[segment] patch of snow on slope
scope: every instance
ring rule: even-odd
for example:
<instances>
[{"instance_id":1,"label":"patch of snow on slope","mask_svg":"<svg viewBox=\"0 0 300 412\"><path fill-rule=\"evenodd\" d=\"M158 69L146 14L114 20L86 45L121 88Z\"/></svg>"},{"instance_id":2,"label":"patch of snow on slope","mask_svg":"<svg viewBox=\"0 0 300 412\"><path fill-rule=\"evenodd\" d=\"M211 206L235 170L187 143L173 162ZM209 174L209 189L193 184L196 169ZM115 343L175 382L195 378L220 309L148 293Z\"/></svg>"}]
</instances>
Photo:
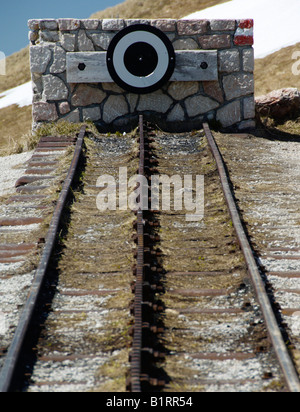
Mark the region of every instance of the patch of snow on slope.
<instances>
[{"instance_id":1,"label":"patch of snow on slope","mask_svg":"<svg viewBox=\"0 0 300 412\"><path fill-rule=\"evenodd\" d=\"M24 84L8 90L0 94L0 109L10 106L15 104L21 107L27 106L32 104L32 99L33 95L32 88L32 84L30 80L29 82L28 82Z\"/></svg>"},{"instance_id":2,"label":"patch of snow on slope","mask_svg":"<svg viewBox=\"0 0 300 412\"><path fill-rule=\"evenodd\" d=\"M185 17L191 19L254 19L254 44L255 58L262 58L285 47L293 45L300 42L300 31L299 27L300 17L300 0L250 0L234 0L208 8Z\"/></svg>"}]
</instances>

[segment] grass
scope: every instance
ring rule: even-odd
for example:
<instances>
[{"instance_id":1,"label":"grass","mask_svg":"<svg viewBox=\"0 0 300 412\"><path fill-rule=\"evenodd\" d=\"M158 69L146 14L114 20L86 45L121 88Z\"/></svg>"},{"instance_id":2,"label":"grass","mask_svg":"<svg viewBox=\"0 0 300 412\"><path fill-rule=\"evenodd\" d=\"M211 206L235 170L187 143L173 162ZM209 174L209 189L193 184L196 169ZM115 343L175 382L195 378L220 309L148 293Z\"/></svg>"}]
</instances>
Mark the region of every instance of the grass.
<instances>
[{"instance_id":1,"label":"grass","mask_svg":"<svg viewBox=\"0 0 300 412\"><path fill-rule=\"evenodd\" d=\"M188 1L176 0L126 0L125 2L102 11L97 12L90 17L97 19L108 18L124 18L128 19L137 18L173 18L177 19L197 11L228 1L229 0L192 0Z\"/></svg>"},{"instance_id":2,"label":"grass","mask_svg":"<svg viewBox=\"0 0 300 412\"><path fill-rule=\"evenodd\" d=\"M72 123L65 121L61 120L57 122L45 123L37 129L34 135L37 139L43 136L71 136L79 132L82 126L85 125L86 127L86 131L98 137L99 133L96 127L92 121L87 121L83 123Z\"/></svg>"},{"instance_id":3,"label":"grass","mask_svg":"<svg viewBox=\"0 0 300 412\"><path fill-rule=\"evenodd\" d=\"M29 47L27 47L17 52L6 58L6 76L0 76L0 93L15 87L23 84L31 80L29 61Z\"/></svg>"},{"instance_id":4,"label":"grass","mask_svg":"<svg viewBox=\"0 0 300 412\"><path fill-rule=\"evenodd\" d=\"M73 135L79 132L83 124L86 124L87 128L87 132L97 135L98 131L92 122L80 123L73 124L65 121L61 121L54 123L43 124L36 132L32 132L31 127L31 106L20 108L14 105L0 111L0 156L3 156L20 153L27 151L33 150L42 136L60 136Z\"/></svg>"},{"instance_id":5,"label":"grass","mask_svg":"<svg viewBox=\"0 0 300 412\"><path fill-rule=\"evenodd\" d=\"M255 92L256 96L263 95L277 89L290 87L294 87L300 89L300 75L293 75L292 68L297 61L292 59L292 56L295 51L300 51L300 43L296 44L296 45L281 49L281 50L270 55L262 59L257 59L255 62Z\"/></svg>"},{"instance_id":6,"label":"grass","mask_svg":"<svg viewBox=\"0 0 300 412\"><path fill-rule=\"evenodd\" d=\"M16 153L20 153L25 150L29 150L32 148L30 142L32 141L31 128L31 106L20 108L16 105L13 105L6 108L0 110L0 155L3 156L12 154Z\"/></svg>"}]
</instances>

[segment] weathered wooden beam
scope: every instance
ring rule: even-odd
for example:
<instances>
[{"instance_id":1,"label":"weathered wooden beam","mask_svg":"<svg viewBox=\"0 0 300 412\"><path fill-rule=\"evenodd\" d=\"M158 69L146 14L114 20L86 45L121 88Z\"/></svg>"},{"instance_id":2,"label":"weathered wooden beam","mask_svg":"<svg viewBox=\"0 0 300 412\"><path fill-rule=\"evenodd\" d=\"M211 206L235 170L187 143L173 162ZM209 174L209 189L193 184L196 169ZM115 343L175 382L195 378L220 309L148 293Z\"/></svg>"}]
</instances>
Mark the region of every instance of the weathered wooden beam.
<instances>
[{"instance_id":1,"label":"weathered wooden beam","mask_svg":"<svg viewBox=\"0 0 300 412\"><path fill-rule=\"evenodd\" d=\"M200 50L185 50L183 51L176 51L176 63L175 70L170 80L173 81L212 81L218 79L218 74L217 51L213 50L206 51ZM106 52L71 52L67 54L67 83L98 83L113 82L106 65Z\"/></svg>"},{"instance_id":2,"label":"weathered wooden beam","mask_svg":"<svg viewBox=\"0 0 300 412\"><path fill-rule=\"evenodd\" d=\"M106 52L73 52L67 53L66 59L67 65L67 83L74 83L113 82L113 81L108 71L106 63Z\"/></svg>"},{"instance_id":3,"label":"weathered wooden beam","mask_svg":"<svg viewBox=\"0 0 300 412\"><path fill-rule=\"evenodd\" d=\"M213 50L212 51L192 50L187 50L185 51L176 51L176 63L175 70L171 78L171 81L211 81L218 80L218 72L217 51Z\"/></svg>"}]
</instances>

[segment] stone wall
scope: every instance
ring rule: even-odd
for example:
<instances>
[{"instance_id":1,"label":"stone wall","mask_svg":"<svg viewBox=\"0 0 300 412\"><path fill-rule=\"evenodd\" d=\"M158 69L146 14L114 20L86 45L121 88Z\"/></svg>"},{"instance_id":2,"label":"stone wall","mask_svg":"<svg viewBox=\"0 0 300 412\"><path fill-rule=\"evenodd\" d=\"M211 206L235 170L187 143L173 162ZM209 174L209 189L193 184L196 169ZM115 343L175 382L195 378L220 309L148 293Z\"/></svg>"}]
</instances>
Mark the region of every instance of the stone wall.
<instances>
[{"instance_id":1,"label":"stone wall","mask_svg":"<svg viewBox=\"0 0 300 412\"><path fill-rule=\"evenodd\" d=\"M225 128L233 126L240 130L255 126L254 85L253 20L136 20L108 19L104 20L48 19L48 20L29 20L30 57L34 96L33 101L33 128L44 122L51 122L61 119L73 122L80 122L88 120L95 122L100 129L107 130L113 129L120 130L136 126L138 117L141 113L164 129L171 131L186 131L201 127L202 121L218 122ZM159 91L144 95L137 95L124 91L114 83L86 83L77 84L67 83L66 68L66 54L70 52L105 51L116 32L129 25L138 23L149 24L163 30L172 42L176 50L218 50L218 81L187 82L169 82Z\"/></svg>"}]
</instances>

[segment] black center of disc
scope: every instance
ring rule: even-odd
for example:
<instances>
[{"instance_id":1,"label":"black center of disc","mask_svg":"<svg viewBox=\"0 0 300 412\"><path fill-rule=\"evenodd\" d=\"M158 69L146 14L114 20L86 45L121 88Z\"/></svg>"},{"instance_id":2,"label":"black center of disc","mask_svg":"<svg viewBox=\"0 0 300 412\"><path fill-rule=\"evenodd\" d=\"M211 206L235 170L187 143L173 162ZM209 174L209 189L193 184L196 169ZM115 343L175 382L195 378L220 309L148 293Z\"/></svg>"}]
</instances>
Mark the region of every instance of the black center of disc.
<instances>
[{"instance_id":1,"label":"black center of disc","mask_svg":"<svg viewBox=\"0 0 300 412\"><path fill-rule=\"evenodd\" d=\"M158 62L158 55L154 47L147 43L143 42L137 42L128 47L124 55L124 63L126 68L132 75L140 77L144 77L148 76L153 73L157 66Z\"/></svg>"}]
</instances>

